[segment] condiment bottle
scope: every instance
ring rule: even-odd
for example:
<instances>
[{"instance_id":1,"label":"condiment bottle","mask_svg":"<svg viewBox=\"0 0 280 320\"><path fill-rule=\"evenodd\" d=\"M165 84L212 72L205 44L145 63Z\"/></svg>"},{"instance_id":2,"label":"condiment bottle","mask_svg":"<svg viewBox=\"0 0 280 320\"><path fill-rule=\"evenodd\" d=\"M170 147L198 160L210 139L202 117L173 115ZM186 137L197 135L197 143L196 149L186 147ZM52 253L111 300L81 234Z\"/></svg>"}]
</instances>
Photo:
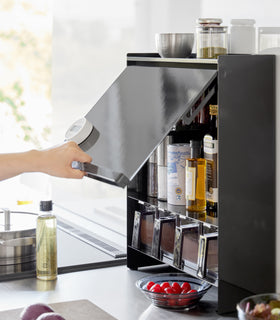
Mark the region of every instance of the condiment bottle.
<instances>
[{"instance_id":1,"label":"condiment bottle","mask_svg":"<svg viewBox=\"0 0 280 320\"><path fill-rule=\"evenodd\" d=\"M147 193L149 197L157 197L158 193L158 180L157 182L158 177L157 160L157 154L155 150L152 155L150 157L148 161L148 170L147 189Z\"/></svg>"},{"instance_id":2,"label":"condiment bottle","mask_svg":"<svg viewBox=\"0 0 280 320\"><path fill-rule=\"evenodd\" d=\"M217 174L218 168L217 164L218 160L218 138L217 136L218 132L217 123L218 109L218 105L210 105L209 108L210 119L209 128L207 133L204 137L203 141L204 159L206 159L206 166L207 182L206 191L207 209L207 213L211 216L217 217L218 193L218 179Z\"/></svg>"},{"instance_id":3,"label":"condiment bottle","mask_svg":"<svg viewBox=\"0 0 280 320\"><path fill-rule=\"evenodd\" d=\"M196 29L196 33L197 39L196 38L197 46L197 58L202 59L217 59L218 56L222 54L227 54L228 50L228 40L227 27L219 25L222 23L222 19L201 18L197 20L198 25Z\"/></svg>"},{"instance_id":4,"label":"condiment bottle","mask_svg":"<svg viewBox=\"0 0 280 320\"><path fill-rule=\"evenodd\" d=\"M41 214L37 217L36 240L36 274L38 279L43 280L53 280L57 278L57 236L56 217L52 213L52 200L46 201L40 201L40 208Z\"/></svg>"},{"instance_id":5,"label":"condiment bottle","mask_svg":"<svg viewBox=\"0 0 280 320\"><path fill-rule=\"evenodd\" d=\"M167 179L167 202L172 205L180 206L184 206L184 212L185 210L185 202L186 204L185 195L185 169L186 161L190 156L190 145L187 143L180 143L176 144L169 144L167 148L167 162L168 166Z\"/></svg>"},{"instance_id":6,"label":"condiment bottle","mask_svg":"<svg viewBox=\"0 0 280 320\"><path fill-rule=\"evenodd\" d=\"M235 54L256 54L256 31L254 25L256 20L252 19L231 19L230 36L230 53Z\"/></svg>"},{"instance_id":7,"label":"condiment bottle","mask_svg":"<svg viewBox=\"0 0 280 320\"><path fill-rule=\"evenodd\" d=\"M186 209L189 211L197 211L197 212L206 210L206 160L201 157L201 149L202 145L201 141L190 140L191 156L190 158L186 160L186 177L185 181L186 185L185 187L186 195Z\"/></svg>"},{"instance_id":8,"label":"condiment bottle","mask_svg":"<svg viewBox=\"0 0 280 320\"><path fill-rule=\"evenodd\" d=\"M157 166L158 178L157 182L158 192L158 200L163 201L167 201L167 148L168 146L171 142L171 137L169 134L161 143L158 147L157 150Z\"/></svg>"}]
</instances>

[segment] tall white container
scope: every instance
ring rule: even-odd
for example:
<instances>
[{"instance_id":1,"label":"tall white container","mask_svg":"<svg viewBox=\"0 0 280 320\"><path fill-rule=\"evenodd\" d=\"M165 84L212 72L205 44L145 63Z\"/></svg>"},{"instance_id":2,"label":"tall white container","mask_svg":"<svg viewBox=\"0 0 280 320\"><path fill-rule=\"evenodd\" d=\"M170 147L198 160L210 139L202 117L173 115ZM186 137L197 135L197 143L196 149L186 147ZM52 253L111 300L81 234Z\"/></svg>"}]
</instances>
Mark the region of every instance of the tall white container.
<instances>
[{"instance_id":1,"label":"tall white container","mask_svg":"<svg viewBox=\"0 0 280 320\"><path fill-rule=\"evenodd\" d=\"M230 37L229 52L233 54L256 54L256 38L255 19L232 19L231 22L230 33Z\"/></svg>"},{"instance_id":2,"label":"tall white container","mask_svg":"<svg viewBox=\"0 0 280 320\"><path fill-rule=\"evenodd\" d=\"M186 159L190 158L190 144L170 144L167 148L167 165L168 169L167 174L167 202L172 205L184 205L184 207L186 203L185 194L185 173Z\"/></svg>"}]
</instances>

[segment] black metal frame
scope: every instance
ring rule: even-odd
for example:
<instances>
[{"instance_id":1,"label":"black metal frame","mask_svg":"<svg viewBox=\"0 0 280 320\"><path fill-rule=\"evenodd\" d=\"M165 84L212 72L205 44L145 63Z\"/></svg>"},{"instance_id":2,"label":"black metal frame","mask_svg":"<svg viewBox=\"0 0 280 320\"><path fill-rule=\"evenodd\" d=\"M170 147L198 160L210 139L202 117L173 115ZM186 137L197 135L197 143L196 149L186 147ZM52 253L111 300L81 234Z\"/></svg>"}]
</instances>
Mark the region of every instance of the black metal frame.
<instances>
[{"instance_id":1,"label":"black metal frame","mask_svg":"<svg viewBox=\"0 0 280 320\"><path fill-rule=\"evenodd\" d=\"M257 293L275 291L276 263L276 238L275 227L276 219L275 188L276 182L275 139L275 57L262 55L228 55L219 57L218 65L206 63L199 66L214 69L218 67L219 141L219 233L218 237L219 253L218 313L229 313L235 311L236 303L246 296ZM140 194L135 193L128 188L127 209L127 266L132 269L162 263L162 262L130 246L132 238L134 212L139 209L137 199L149 202L145 194L145 165L135 178L140 182ZM128 65L151 66L167 65L173 67L194 68L198 64L175 62L162 62L153 55L150 55L151 61L132 61L137 54L129 54Z\"/></svg>"}]
</instances>

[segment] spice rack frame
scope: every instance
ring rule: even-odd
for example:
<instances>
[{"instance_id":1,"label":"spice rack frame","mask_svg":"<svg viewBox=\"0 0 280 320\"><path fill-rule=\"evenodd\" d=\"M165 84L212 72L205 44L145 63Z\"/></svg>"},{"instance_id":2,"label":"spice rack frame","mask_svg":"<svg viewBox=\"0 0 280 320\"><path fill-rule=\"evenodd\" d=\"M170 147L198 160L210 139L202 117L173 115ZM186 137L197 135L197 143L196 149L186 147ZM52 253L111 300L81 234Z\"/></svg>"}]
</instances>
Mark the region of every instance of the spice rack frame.
<instances>
[{"instance_id":1,"label":"spice rack frame","mask_svg":"<svg viewBox=\"0 0 280 320\"><path fill-rule=\"evenodd\" d=\"M201 61L192 57L188 59L162 59L156 54L127 54L127 65L184 68L201 68L217 70L217 102L219 106L219 118L218 138L219 142L218 169L219 175L218 179L219 191L218 220L214 224L218 229L218 259L219 275L217 280L218 290L218 313L222 314L235 311L236 303L246 296L263 292L274 292L276 287L276 206L275 202L276 176L275 81L275 55L229 55L221 56L216 60ZM149 201L145 194L146 178L146 163L138 172L134 179L138 182L139 189L135 193L134 183L132 188L128 187L127 196L127 266L132 269L165 262L175 267L166 256L162 261L131 247L135 211L139 210L139 203L155 204ZM182 271L197 276L186 267Z\"/></svg>"}]
</instances>

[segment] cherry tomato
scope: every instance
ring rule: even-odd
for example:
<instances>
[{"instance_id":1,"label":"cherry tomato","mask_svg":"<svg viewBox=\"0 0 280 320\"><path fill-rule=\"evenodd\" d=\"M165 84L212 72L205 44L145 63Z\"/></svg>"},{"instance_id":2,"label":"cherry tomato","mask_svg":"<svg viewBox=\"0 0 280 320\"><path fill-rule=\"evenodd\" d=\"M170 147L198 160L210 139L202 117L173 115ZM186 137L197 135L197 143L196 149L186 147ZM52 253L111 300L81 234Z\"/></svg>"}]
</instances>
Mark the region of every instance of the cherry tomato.
<instances>
[{"instance_id":1,"label":"cherry tomato","mask_svg":"<svg viewBox=\"0 0 280 320\"><path fill-rule=\"evenodd\" d=\"M182 299L178 299L177 304L177 305L182 306L187 305L189 301L189 299L184 299L186 298Z\"/></svg>"},{"instance_id":2,"label":"cherry tomato","mask_svg":"<svg viewBox=\"0 0 280 320\"><path fill-rule=\"evenodd\" d=\"M155 283L153 281L149 281L146 287L147 290L150 290L151 288Z\"/></svg>"},{"instance_id":3,"label":"cherry tomato","mask_svg":"<svg viewBox=\"0 0 280 320\"><path fill-rule=\"evenodd\" d=\"M154 284L150 289L149 291L159 293L163 292L163 291L160 285L158 284Z\"/></svg>"},{"instance_id":4,"label":"cherry tomato","mask_svg":"<svg viewBox=\"0 0 280 320\"><path fill-rule=\"evenodd\" d=\"M172 285L172 287L176 294L180 294L181 292L181 287L177 282L173 282Z\"/></svg>"},{"instance_id":5,"label":"cherry tomato","mask_svg":"<svg viewBox=\"0 0 280 320\"><path fill-rule=\"evenodd\" d=\"M176 304L176 299L168 298L167 303L169 306L175 306Z\"/></svg>"},{"instance_id":6,"label":"cherry tomato","mask_svg":"<svg viewBox=\"0 0 280 320\"><path fill-rule=\"evenodd\" d=\"M173 288L169 286L170 287L166 287L164 290L165 293L170 294L175 294L175 292Z\"/></svg>"},{"instance_id":7,"label":"cherry tomato","mask_svg":"<svg viewBox=\"0 0 280 320\"><path fill-rule=\"evenodd\" d=\"M187 290L187 291L191 290L191 287L189 283L188 282L184 282L181 286L182 291L183 290Z\"/></svg>"},{"instance_id":8,"label":"cherry tomato","mask_svg":"<svg viewBox=\"0 0 280 320\"><path fill-rule=\"evenodd\" d=\"M198 291L194 289L191 290L189 290L188 293L196 293Z\"/></svg>"},{"instance_id":9,"label":"cherry tomato","mask_svg":"<svg viewBox=\"0 0 280 320\"><path fill-rule=\"evenodd\" d=\"M181 294L188 294L190 290L186 289L183 289L181 292Z\"/></svg>"},{"instance_id":10,"label":"cherry tomato","mask_svg":"<svg viewBox=\"0 0 280 320\"><path fill-rule=\"evenodd\" d=\"M160 285L162 289L169 288L170 286L171 285L167 282L162 282L164 283L160 283L162 284Z\"/></svg>"}]
</instances>

